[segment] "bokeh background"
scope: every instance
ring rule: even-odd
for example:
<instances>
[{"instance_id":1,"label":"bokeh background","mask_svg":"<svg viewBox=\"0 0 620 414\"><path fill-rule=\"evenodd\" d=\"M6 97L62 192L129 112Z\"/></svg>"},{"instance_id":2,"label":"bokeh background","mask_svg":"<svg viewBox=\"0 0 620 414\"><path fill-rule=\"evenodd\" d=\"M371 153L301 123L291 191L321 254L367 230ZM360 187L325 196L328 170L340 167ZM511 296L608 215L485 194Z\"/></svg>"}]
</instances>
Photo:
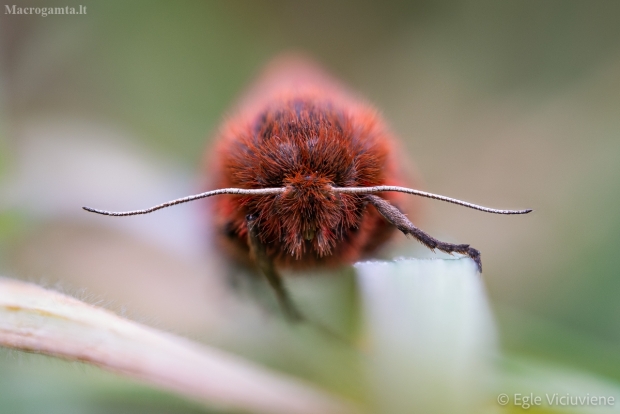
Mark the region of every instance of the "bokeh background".
<instances>
[{"instance_id":1,"label":"bokeh background","mask_svg":"<svg viewBox=\"0 0 620 414\"><path fill-rule=\"evenodd\" d=\"M90 216L79 208L83 205L122 210L143 207L195 192L199 187L204 156L213 135L231 105L269 60L284 51L303 51L378 107L404 144L423 189L498 208L535 208L533 215L518 217L493 216L431 201L421 203L420 226L440 239L469 243L483 252L484 276L504 353L577 369L613 382L620 381L620 213L620 3L616 1L312 1L139 1L13 2L19 6L87 6L86 16L17 16L0 13L1 54L0 80L0 274L51 286L153 325L211 343L356 398L363 393L351 379L349 355L306 332L297 336L294 351L274 347L277 336L265 336L249 322L231 329L232 307L251 314L255 308L230 294L221 276L227 266L205 248L207 237L201 205L179 207L154 216L121 221ZM0 401L15 412L193 412L194 406L89 368L3 350L0 354ZM316 311L341 331L356 334L356 281L347 274L335 278L318 276L291 280L302 303L327 302ZM420 248L413 255L430 257Z\"/></svg>"}]
</instances>

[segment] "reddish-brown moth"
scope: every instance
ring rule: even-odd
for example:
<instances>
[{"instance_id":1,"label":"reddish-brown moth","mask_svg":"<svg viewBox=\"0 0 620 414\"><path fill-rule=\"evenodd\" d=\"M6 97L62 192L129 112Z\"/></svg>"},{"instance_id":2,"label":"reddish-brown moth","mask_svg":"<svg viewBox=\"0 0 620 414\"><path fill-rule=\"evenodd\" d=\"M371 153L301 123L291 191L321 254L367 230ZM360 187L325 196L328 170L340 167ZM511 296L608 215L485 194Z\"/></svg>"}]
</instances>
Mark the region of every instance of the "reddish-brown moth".
<instances>
[{"instance_id":1,"label":"reddish-brown moth","mask_svg":"<svg viewBox=\"0 0 620 414\"><path fill-rule=\"evenodd\" d=\"M441 242L414 226L401 209L405 210L405 193L437 199L495 214L525 214L532 210L496 210L458 200L405 187L407 182L399 167L401 161L396 140L374 108L349 92L311 63L303 59L288 57L270 65L261 79L219 131L217 146L208 171L215 190L167 202L148 209L124 212L112 212L84 207L87 211L114 216L145 214L170 206L217 195L211 213L220 243L238 260L253 266L267 278L287 314L296 320L300 317L282 284L277 268L298 268L350 264L371 254L390 237L394 229L413 237L429 248L470 256L481 270L480 252L468 245Z\"/></svg>"}]
</instances>

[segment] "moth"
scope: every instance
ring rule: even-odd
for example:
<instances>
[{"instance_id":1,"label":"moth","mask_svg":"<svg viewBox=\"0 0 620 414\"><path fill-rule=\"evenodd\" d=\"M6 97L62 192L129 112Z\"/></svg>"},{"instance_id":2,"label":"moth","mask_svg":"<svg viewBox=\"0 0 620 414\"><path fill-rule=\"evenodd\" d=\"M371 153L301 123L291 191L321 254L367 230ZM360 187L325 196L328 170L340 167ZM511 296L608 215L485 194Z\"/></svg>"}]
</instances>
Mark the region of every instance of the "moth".
<instances>
[{"instance_id":1,"label":"moth","mask_svg":"<svg viewBox=\"0 0 620 414\"><path fill-rule=\"evenodd\" d=\"M509 215L527 214L533 210L498 210L411 188L402 168L402 153L396 139L378 112L368 103L349 91L313 63L300 57L286 57L269 65L259 80L220 128L206 175L210 177L212 190L170 201L147 209L123 212L113 212L86 207L86 211L111 216L129 216L150 213L167 207L208 197L215 197L210 214L220 244L236 260L254 267L270 284L283 310L294 321L302 318L285 289L278 269L287 268L297 269L351 264L372 254L391 237L396 229L431 249L469 256L482 271L480 252L467 244L453 244L438 240L414 225L406 215L406 195L414 195L448 202L489 213Z\"/></svg>"}]
</instances>

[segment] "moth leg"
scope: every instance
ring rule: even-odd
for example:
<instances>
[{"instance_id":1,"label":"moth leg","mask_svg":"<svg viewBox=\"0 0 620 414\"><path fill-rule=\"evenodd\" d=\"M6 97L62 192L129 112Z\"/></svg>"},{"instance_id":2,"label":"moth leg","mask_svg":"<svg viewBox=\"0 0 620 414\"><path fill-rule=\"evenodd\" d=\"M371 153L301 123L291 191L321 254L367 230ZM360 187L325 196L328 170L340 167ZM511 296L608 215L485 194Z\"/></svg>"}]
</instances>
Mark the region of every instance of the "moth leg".
<instances>
[{"instance_id":1,"label":"moth leg","mask_svg":"<svg viewBox=\"0 0 620 414\"><path fill-rule=\"evenodd\" d=\"M405 215L394 206L380 197L373 195L365 195L366 198L388 222L398 228L403 234L413 236L420 242L433 251L437 249L450 254L455 253L463 254L469 256L476 264L480 273L482 272L481 260L479 251L471 247L467 244L453 244L440 241L414 226Z\"/></svg>"},{"instance_id":2,"label":"moth leg","mask_svg":"<svg viewBox=\"0 0 620 414\"><path fill-rule=\"evenodd\" d=\"M279 304L282 310L288 319L293 322L299 322L304 319L302 315L298 310L292 301L282 281L282 278L274 266L273 261L267 254L265 245L260 240L258 236L259 232L258 225L256 221L257 217L251 214L246 216L246 220L248 231L248 235L250 250L252 256L260 273L264 275L271 287L274 291Z\"/></svg>"}]
</instances>

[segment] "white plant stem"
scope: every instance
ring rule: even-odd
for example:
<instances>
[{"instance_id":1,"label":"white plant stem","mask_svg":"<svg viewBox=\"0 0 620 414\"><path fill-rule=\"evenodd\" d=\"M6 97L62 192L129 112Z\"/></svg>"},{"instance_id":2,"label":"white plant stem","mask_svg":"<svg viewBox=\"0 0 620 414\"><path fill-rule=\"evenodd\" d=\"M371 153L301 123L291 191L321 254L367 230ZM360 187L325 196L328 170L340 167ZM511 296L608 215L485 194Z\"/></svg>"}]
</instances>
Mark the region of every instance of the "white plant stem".
<instances>
[{"instance_id":1,"label":"white plant stem","mask_svg":"<svg viewBox=\"0 0 620 414\"><path fill-rule=\"evenodd\" d=\"M276 373L245 360L168 333L162 332L122 318L109 311L89 305L73 298L30 284L0 277L0 346L26 351L40 353L92 364L128 377L135 378L210 406L216 405L262 413L303 414L353 413L357 411L352 405L338 398L295 379Z\"/></svg>"}]
</instances>

